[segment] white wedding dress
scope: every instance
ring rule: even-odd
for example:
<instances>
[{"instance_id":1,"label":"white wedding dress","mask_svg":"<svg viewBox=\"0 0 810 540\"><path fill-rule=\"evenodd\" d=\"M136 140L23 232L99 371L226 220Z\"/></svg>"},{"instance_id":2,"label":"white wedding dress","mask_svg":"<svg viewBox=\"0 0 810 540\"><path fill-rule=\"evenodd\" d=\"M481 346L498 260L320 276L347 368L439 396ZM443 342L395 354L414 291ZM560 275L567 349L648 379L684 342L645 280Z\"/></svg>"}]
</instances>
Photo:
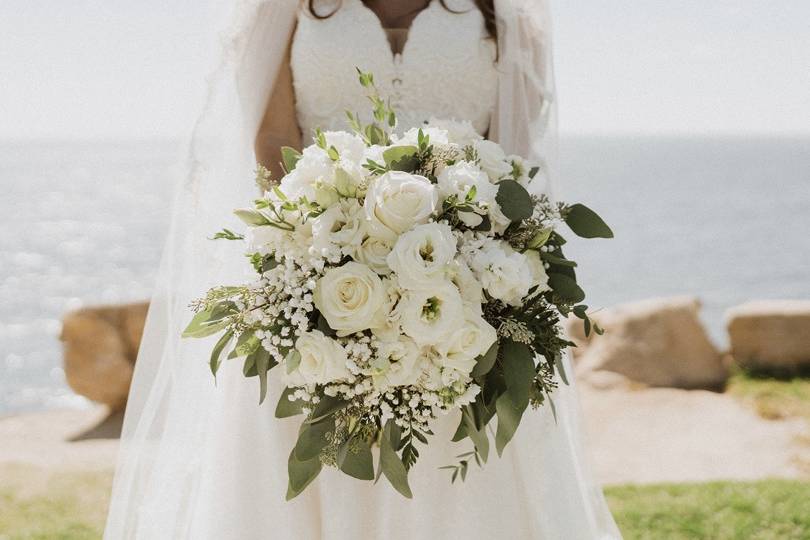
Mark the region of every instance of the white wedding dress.
<instances>
[{"instance_id":1,"label":"white wedding dress","mask_svg":"<svg viewBox=\"0 0 810 540\"><path fill-rule=\"evenodd\" d=\"M223 365L216 390L204 364L211 343L178 343L164 335L144 345L139 362L149 354L164 356L151 374L144 366L135 378L146 383L132 394L106 538L283 540L426 539L510 539L585 540L621 538L598 486L591 478L583 454L575 389L561 384L556 396L556 420L549 406L526 413L517 434L500 459L493 452L483 469L471 466L466 482L451 484L448 472L437 468L457 462L456 455L470 450L470 442L449 443L459 418L443 417L434 424L435 435L409 476L414 498L407 501L386 482L361 482L327 467L300 497L286 503L287 459L297 437L300 418L277 420L272 412L282 388L277 379L264 406L258 406L256 380L245 380L236 364ZM355 66L373 72L382 94L391 96L403 127L413 127L431 116L469 120L481 134L486 134L498 102L499 76L494 41L487 40L481 14L475 8L461 15L449 13L435 0L414 20L402 53L393 55L379 19L359 0L347 0L331 18L317 21L301 10L293 40L291 59L299 125L306 136L315 127L343 129L344 110L365 111L368 107L357 82ZM234 252L211 265L205 280L190 285L182 279L182 269L167 268L181 276L174 287L187 290L170 293L167 301L158 293L152 311L183 312L176 297L195 296L205 281L240 280L244 264ZM228 199L206 210L213 215L227 212ZM231 197L234 202L250 196L247 187ZM184 235L203 233L190 224Z\"/></svg>"}]
</instances>

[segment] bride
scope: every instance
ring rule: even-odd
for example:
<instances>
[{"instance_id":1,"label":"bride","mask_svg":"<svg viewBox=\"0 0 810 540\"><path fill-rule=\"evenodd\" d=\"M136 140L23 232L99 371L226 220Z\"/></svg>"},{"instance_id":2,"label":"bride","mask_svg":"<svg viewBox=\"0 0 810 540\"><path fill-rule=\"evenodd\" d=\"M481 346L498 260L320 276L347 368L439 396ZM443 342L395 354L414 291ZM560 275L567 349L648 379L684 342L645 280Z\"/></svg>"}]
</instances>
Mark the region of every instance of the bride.
<instances>
[{"instance_id":1,"label":"bride","mask_svg":"<svg viewBox=\"0 0 810 540\"><path fill-rule=\"evenodd\" d=\"M428 446L410 477L415 498L406 501L388 483L361 483L327 469L300 497L285 503L287 456L297 437L297 421L274 419L272 406L256 404L256 389L232 366L225 365L215 388L206 366L210 342L178 339L189 315L188 302L212 285L240 279L246 272L233 246L206 241L235 207L255 196L255 187L248 180L258 159L279 177L280 147L305 145L314 128L343 129L344 110L366 111L354 66L373 73L382 94L389 97L405 130L433 117L469 121L479 133L499 142L507 150L545 164L532 189L550 192L553 173L554 113L549 24L544 0L246 0L238 0L221 63L209 83L209 96L194 131L187 173L179 188L171 229L131 391L106 533L106 539L430 539L612 539L620 537L600 490L588 473L581 445L575 389L562 383L555 393L556 419L548 406L527 414L519 431L500 459L494 458L482 469L471 469L465 483L452 485L441 467L468 448L448 444L458 419L448 417L435 421L436 444ZM282 388L278 382L267 401L274 404Z\"/></svg>"}]
</instances>

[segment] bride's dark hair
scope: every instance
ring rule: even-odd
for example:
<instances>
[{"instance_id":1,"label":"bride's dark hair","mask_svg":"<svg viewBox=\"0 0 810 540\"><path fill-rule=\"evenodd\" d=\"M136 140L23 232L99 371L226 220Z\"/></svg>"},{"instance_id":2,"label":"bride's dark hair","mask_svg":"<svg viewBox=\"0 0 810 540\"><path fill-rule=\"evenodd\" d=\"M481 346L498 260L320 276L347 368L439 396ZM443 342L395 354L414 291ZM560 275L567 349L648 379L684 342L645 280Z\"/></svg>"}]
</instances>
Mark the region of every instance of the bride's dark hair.
<instances>
[{"instance_id":1,"label":"bride's dark hair","mask_svg":"<svg viewBox=\"0 0 810 540\"><path fill-rule=\"evenodd\" d=\"M483 16L486 30L492 39L497 39L497 30L495 18L494 0L474 0L475 5L479 9ZM326 14L318 13L315 8L316 0L308 0L309 11L315 18L324 19L331 17L340 7L340 3L332 12ZM456 11L447 6L446 0L439 0L442 6L447 10L453 13L463 13L463 11ZM427 0L425 7L429 5L432 0ZM365 5L369 2L366 0L362 0Z\"/></svg>"}]
</instances>

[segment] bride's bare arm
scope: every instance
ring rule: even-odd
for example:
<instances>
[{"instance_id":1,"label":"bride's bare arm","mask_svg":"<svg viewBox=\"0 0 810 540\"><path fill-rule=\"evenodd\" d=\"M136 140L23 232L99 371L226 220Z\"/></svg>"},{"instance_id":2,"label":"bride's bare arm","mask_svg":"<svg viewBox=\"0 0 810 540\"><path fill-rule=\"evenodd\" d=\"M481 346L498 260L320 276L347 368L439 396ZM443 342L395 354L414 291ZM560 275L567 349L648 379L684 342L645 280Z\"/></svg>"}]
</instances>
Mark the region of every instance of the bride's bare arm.
<instances>
[{"instance_id":1,"label":"bride's bare arm","mask_svg":"<svg viewBox=\"0 0 810 540\"><path fill-rule=\"evenodd\" d=\"M283 175L281 164L281 148L286 145L300 150L302 138L295 111L295 98L290 60L290 48L289 45L277 77L264 115L255 140L255 153L258 162L270 170L273 174L272 178L278 181Z\"/></svg>"}]
</instances>

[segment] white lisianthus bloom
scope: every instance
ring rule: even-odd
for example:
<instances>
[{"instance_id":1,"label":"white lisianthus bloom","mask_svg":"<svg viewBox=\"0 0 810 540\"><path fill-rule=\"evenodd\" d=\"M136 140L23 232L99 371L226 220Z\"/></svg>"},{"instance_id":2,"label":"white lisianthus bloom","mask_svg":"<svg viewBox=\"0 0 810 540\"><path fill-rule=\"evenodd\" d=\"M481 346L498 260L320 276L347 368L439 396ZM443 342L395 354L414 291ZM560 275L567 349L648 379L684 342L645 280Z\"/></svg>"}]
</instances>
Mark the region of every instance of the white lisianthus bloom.
<instances>
[{"instance_id":1,"label":"white lisianthus bloom","mask_svg":"<svg viewBox=\"0 0 810 540\"><path fill-rule=\"evenodd\" d=\"M462 259L458 258L452 263L449 276L452 283L458 288L466 308L471 309L480 314L482 310L482 305L484 301L483 288L482 284L478 281L470 268Z\"/></svg>"},{"instance_id":2,"label":"white lisianthus bloom","mask_svg":"<svg viewBox=\"0 0 810 540\"><path fill-rule=\"evenodd\" d=\"M343 255L353 252L362 243L363 233L364 215L361 205L354 199L344 199L330 207L312 220L312 248L315 254L319 255L331 260L338 259Z\"/></svg>"},{"instance_id":3,"label":"white lisianthus bloom","mask_svg":"<svg viewBox=\"0 0 810 540\"><path fill-rule=\"evenodd\" d=\"M484 138L475 130L471 122L466 120L462 121L431 118L428 122L428 127L437 128L447 132L447 138L449 142L462 146L466 146Z\"/></svg>"},{"instance_id":4,"label":"white lisianthus bloom","mask_svg":"<svg viewBox=\"0 0 810 540\"><path fill-rule=\"evenodd\" d=\"M372 182L367 191L365 201L365 211L372 227L383 227L396 234L401 234L407 231L417 224L426 223L439 205L438 193L435 187L427 178L400 171L389 171Z\"/></svg>"},{"instance_id":5,"label":"white lisianthus bloom","mask_svg":"<svg viewBox=\"0 0 810 540\"><path fill-rule=\"evenodd\" d=\"M494 180L499 180L512 172L512 165L507 161L505 153L501 147L496 143L488 140L475 141L473 145L478 155L480 167Z\"/></svg>"},{"instance_id":6,"label":"white lisianthus bloom","mask_svg":"<svg viewBox=\"0 0 810 540\"><path fill-rule=\"evenodd\" d=\"M427 289L405 291L398 307L401 320L401 328L404 333L414 339L417 344L424 346L432 346L445 341L464 324L464 309L463 302L458 290L450 282Z\"/></svg>"},{"instance_id":7,"label":"white lisianthus bloom","mask_svg":"<svg viewBox=\"0 0 810 540\"><path fill-rule=\"evenodd\" d=\"M480 314L468 308L465 314L466 321L464 325L450 337L448 341L440 345L437 349L440 353L437 361L442 367L454 369L466 375L470 374L475 366L478 358L487 352L497 339L497 331L482 318Z\"/></svg>"},{"instance_id":8,"label":"white lisianthus bloom","mask_svg":"<svg viewBox=\"0 0 810 540\"><path fill-rule=\"evenodd\" d=\"M386 229L379 228L376 230L368 230L362 241L356 248L353 256L357 261L366 265L380 275L387 275L391 273L391 269L388 265L387 258L391 252L397 240L397 235Z\"/></svg>"},{"instance_id":9,"label":"white lisianthus bloom","mask_svg":"<svg viewBox=\"0 0 810 540\"><path fill-rule=\"evenodd\" d=\"M371 363L371 374L375 388L382 391L392 387L406 386L416 384L421 374L419 362L420 354L419 348L413 340L405 336L400 336L396 341L381 341L377 349L377 353Z\"/></svg>"},{"instance_id":10,"label":"white lisianthus bloom","mask_svg":"<svg viewBox=\"0 0 810 540\"><path fill-rule=\"evenodd\" d=\"M381 309L386 301L386 290L380 277L365 265L354 262L349 262L340 267L328 269L318 281L313 294L314 304L327 321L330 327L342 336L365 330L379 325L384 314Z\"/></svg>"},{"instance_id":11,"label":"white lisianthus bloom","mask_svg":"<svg viewBox=\"0 0 810 540\"><path fill-rule=\"evenodd\" d=\"M473 255L471 265L473 270L490 296L511 305L521 305L521 301L527 294L532 285L533 279L532 272L527 259L524 255L513 251L505 242L493 241L484 245L482 249Z\"/></svg>"},{"instance_id":12,"label":"white lisianthus bloom","mask_svg":"<svg viewBox=\"0 0 810 540\"><path fill-rule=\"evenodd\" d=\"M441 145L449 143L448 133L446 130L436 126L425 125L409 129L400 137L394 137L395 146L403 146L407 145L418 146L418 135L420 128L424 136L428 136L430 145Z\"/></svg>"},{"instance_id":13,"label":"white lisianthus bloom","mask_svg":"<svg viewBox=\"0 0 810 540\"><path fill-rule=\"evenodd\" d=\"M377 323L377 325L371 328L372 333L378 338L384 341L396 341L401 335L399 302L402 292L396 279L392 276L383 279L383 283L386 291L386 299L381 310L382 315Z\"/></svg>"},{"instance_id":14,"label":"white lisianthus bloom","mask_svg":"<svg viewBox=\"0 0 810 540\"><path fill-rule=\"evenodd\" d=\"M336 341L317 330L312 330L301 335L296 341L295 350L298 354L297 366L285 366L286 370L285 382L289 386L302 386L328 383L346 379L351 375L347 367L348 356L344 348Z\"/></svg>"},{"instance_id":15,"label":"white lisianthus bloom","mask_svg":"<svg viewBox=\"0 0 810 540\"><path fill-rule=\"evenodd\" d=\"M548 275L545 267L539 253L533 250L529 250L523 254L526 256L532 273L533 281L532 285L538 287L535 292L539 294L550 290L550 286L548 284Z\"/></svg>"},{"instance_id":16,"label":"white lisianthus bloom","mask_svg":"<svg viewBox=\"0 0 810 540\"><path fill-rule=\"evenodd\" d=\"M492 183L488 175L475 164L467 161L461 161L453 165L444 168L436 180L441 195L444 199L454 194L460 201L464 201L471 188L475 188L475 196L472 200L476 202L482 202L488 205L494 203L498 192L498 187Z\"/></svg>"},{"instance_id":17,"label":"white lisianthus bloom","mask_svg":"<svg viewBox=\"0 0 810 540\"><path fill-rule=\"evenodd\" d=\"M449 225L441 223L428 223L417 226L412 230L400 236L391 252L387 258L388 266L395 272L401 286L405 288L428 288L445 283L449 265L454 259L457 249L457 242Z\"/></svg>"},{"instance_id":18,"label":"white lisianthus bloom","mask_svg":"<svg viewBox=\"0 0 810 540\"><path fill-rule=\"evenodd\" d=\"M492 232L499 234L503 234L505 230L510 226L511 221L502 211L498 203L495 200L489 208L489 214L492 226Z\"/></svg>"},{"instance_id":19,"label":"white lisianthus bloom","mask_svg":"<svg viewBox=\"0 0 810 540\"><path fill-rule=\"evenodd\" d=\"M325 131L324 135L327 147L334 146L338 153L340 160L357 163L362 161L366 151L366 146L362 138L355 134L345 131ZM323 153L323 150L319 148Z\"/></svg>"}]
</instances>

